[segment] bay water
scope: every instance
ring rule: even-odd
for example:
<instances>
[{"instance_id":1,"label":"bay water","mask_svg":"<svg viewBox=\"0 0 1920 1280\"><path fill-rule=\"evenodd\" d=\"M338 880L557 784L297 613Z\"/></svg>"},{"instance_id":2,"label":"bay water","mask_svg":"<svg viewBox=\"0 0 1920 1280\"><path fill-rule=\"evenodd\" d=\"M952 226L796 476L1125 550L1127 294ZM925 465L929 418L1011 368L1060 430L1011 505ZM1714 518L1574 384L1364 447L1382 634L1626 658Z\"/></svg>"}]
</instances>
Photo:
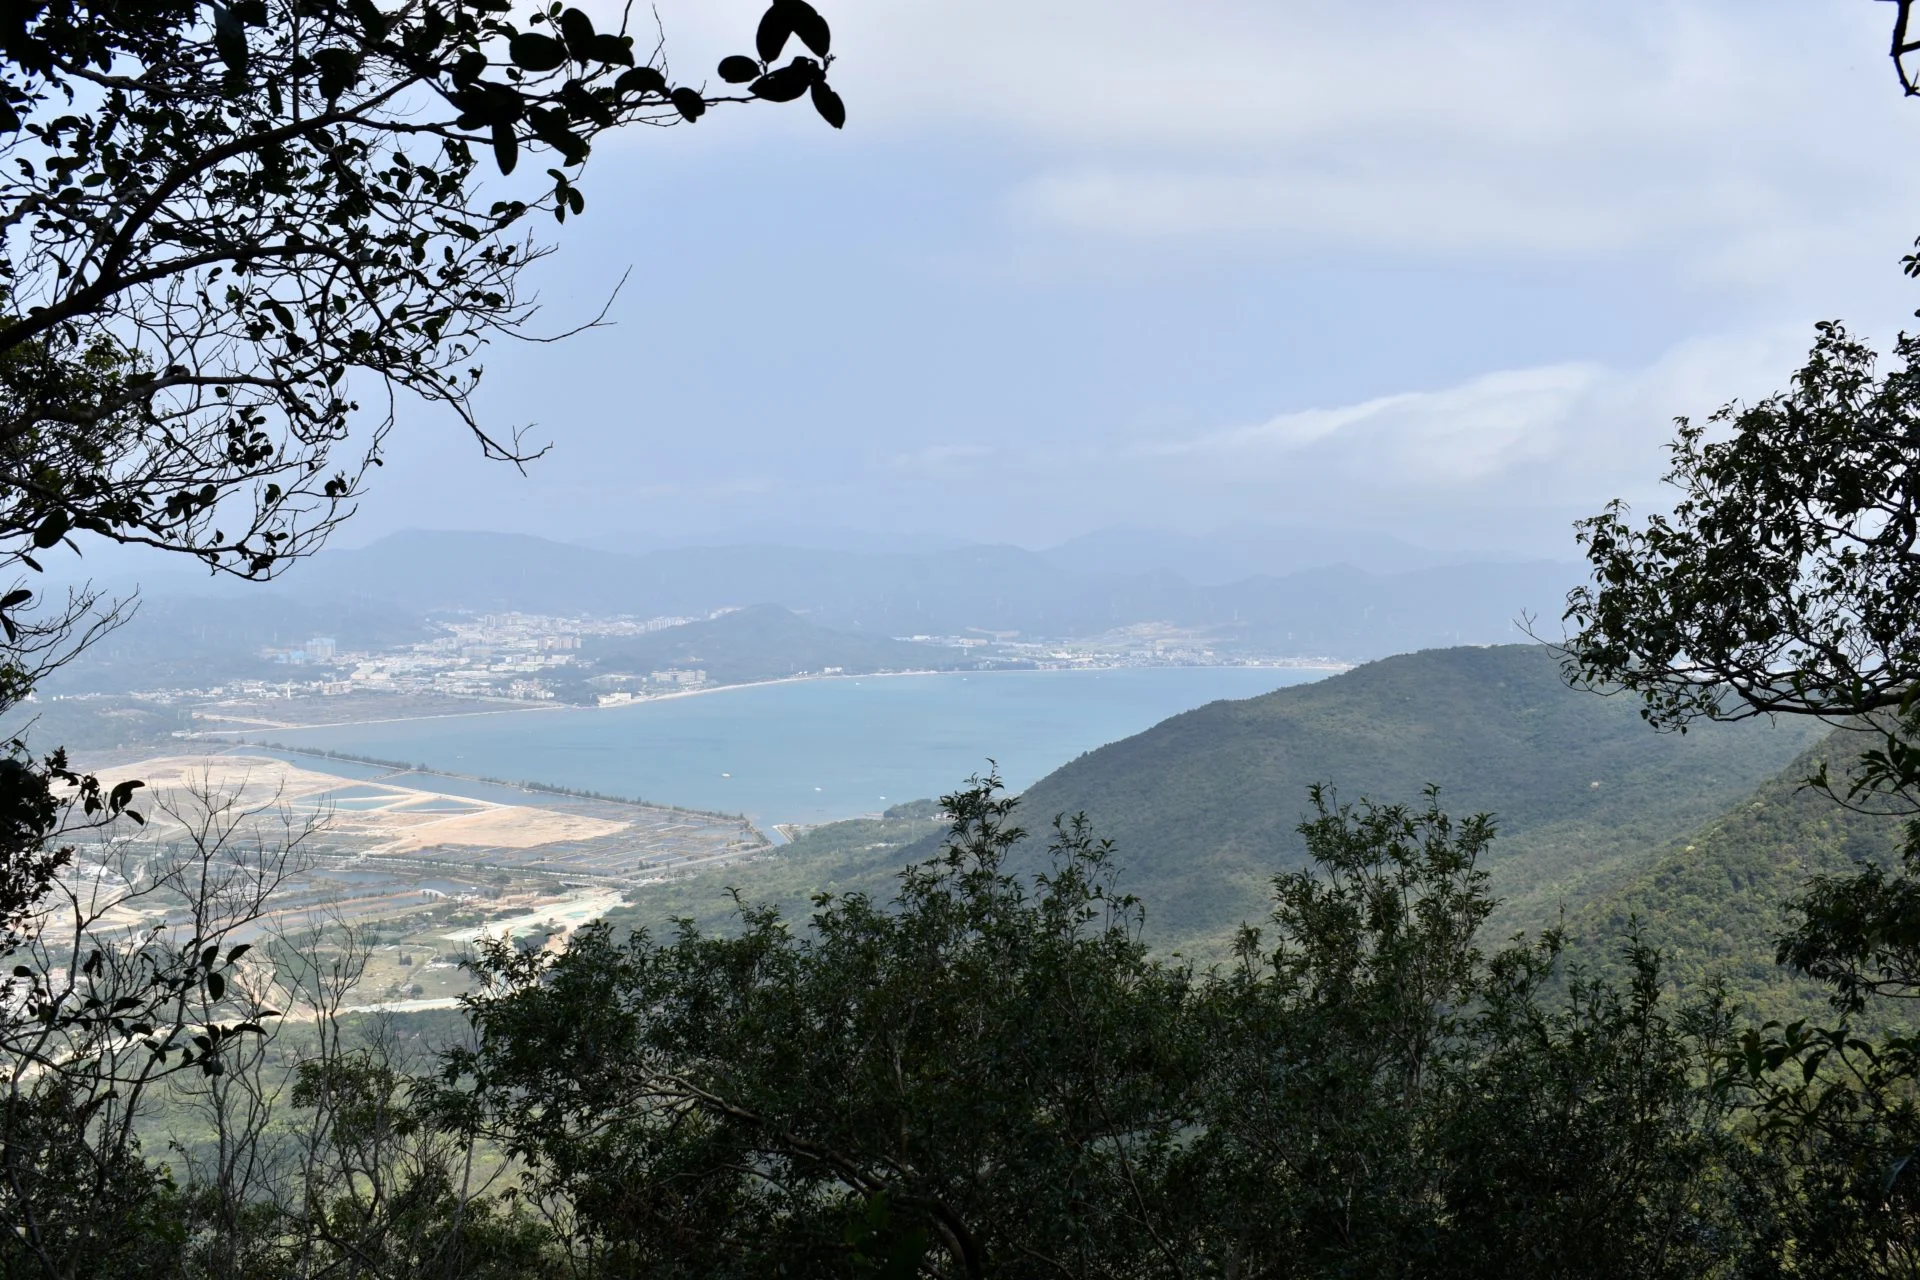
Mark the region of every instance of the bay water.
<instances>
[{"instance_id":1,"label":"bay water","mask_svg":"<svg viewBox=\"0 0 1920 1280\"><path fill-rule=\"evenodd\" d=\"M448 772L557 785L747 816L760 825L828 822L951 791L994 762L1007 785L1016 791L1086 751L1141 731L1170 716L1219 699L1251 697L1327 674L1306 668L1146 667L1137 668L836 678L753 685L607 708L547 709L250 733L245 740L413 763Z\"/></svg>"}]
</instances>

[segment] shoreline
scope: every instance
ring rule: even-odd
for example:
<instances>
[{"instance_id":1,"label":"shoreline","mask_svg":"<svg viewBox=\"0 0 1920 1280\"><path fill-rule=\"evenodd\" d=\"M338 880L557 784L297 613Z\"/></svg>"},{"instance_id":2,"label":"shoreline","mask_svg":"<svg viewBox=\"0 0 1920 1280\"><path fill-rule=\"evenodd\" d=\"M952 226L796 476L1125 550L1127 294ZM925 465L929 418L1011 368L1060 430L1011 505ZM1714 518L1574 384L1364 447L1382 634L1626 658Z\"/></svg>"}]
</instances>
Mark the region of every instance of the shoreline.
<instances>
[{"instance_id":1,"label":"shoreline","mask_svg":"<svg viewBox=\"0 0 1920 1280\"><path fill-rule=\"evenodd\" d=\"M450 712L434 712L418 715L328 722L323 724L299 724L279 722L260 722L257 728L212 729L182 732L177 737L187 741L212 738L218 735L280 731L297 732L312 730L415 722L423 720L450 719L549 711L598 709L568 704L551 704L535 702L489 709Z\"/></svg>"},{"instance_id":2,"label":"shoreline","mask_svg":"<svg viewBox=\"0 0 1920 1280\"><path fill-rule=\"evenodd\" d=\"M532 796L548 796L681 814L745 825L773 845L753 819L746 815L649 800L643 797L608 795L570 789L562 785L529 780L514 781L403 762L271 743L243 743L228 744L229 749L216 754L227 757L247 748L316 760L388 769L388 774L368 779L353 779L348 775L335 775L345 780L378 783L384 778L400 774L417 775L473 783ZM481 798L479 803L500 803Z\"/></svg>"},{"instance_id":3,"label":"shoreline","mask_svg":"<svg viewBox=\"0 0 1920 1280\"><path fill-rule=\"evenodd\" d=\"M330 722L322 724L283 725L254 729L212 729L182 733L179 741L213 740L246 744L232 735L278 731L303 732L488 716L564 712L616 712L673 700L798 683L939 676L983 677L1099 673L1132 670L1262 670L1317 671L1336 674L1352 669L1352 664L1333 662L1301 662L1186 664L1181 666L1143 667L1124 665L973 670L935 669L844 674L805 674L677 691L610 705L542 703L477 710Z\"/></svg>"}]
</instances>

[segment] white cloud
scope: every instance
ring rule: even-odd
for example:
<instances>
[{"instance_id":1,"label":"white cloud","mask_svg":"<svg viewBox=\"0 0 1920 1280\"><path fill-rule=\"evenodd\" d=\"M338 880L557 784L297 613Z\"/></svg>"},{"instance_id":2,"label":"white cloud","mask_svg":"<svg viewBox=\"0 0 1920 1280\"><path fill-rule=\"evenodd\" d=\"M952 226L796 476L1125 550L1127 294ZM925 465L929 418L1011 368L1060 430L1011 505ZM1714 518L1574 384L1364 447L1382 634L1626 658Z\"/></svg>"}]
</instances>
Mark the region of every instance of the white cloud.
<instances>
[{"instance_id":1,"label":"white cloud","mask_svg":"<svg viewBox=\"0 0 1920 1280\"><path fill-rule=\"evenodd\" d=\"M898 454L888 460L888 466L895 470L925 473L938 476L946 476L969 467L992 455L992 450L981 444L956 442L930 443L909 452Z\"/></svg>"},{"instance_id":2,"label":"white cloud","mask_svg":"<svg viewBox=\"0 0 1920 1280\"><path fill-rule=\"evenodd\" d=\"M1140 456L1234 477L1234 483L1272 483L1292 473L1302 463L1337 463L1350 471L1354 462L1372 479L1424 487L1477 482L1552 449L1561 426L1610 378L1595 365L1570 364L1488 374L1454 388L1381 397L1352 406L1287 413L1255 426L1230 429L1179 442L1160 442L1138 450Z\"/></svg>"},{"instance_id":3,"label":"white cloud","mask_svg":"<svg viewBox=\"0 0 1920 1280\"><path fill-rule=\"evenodd\" d=\"M1009 156L1005 205L1017 219L1078 234L1247 242L1291 252L1322 245L1453 254L1596 255L1630 250L1677 251L1708 275L1771 280L1787 265L1814 271L1837 255L1865 253L1884 264L1920 203L1920 172L1890 161L1920 135L1920 109L1902 101L1884 56L1889 7L1852 0L1461 0L1457 3L1235 0L839 0L826 5L843 59L834 71L855 120L836 147L905 136L984 142ZM702 50L744 43L761 5L755 0L664 9L675 43ZM754 112L728 129L790 129L814 123Z\"/></svg>"},{"instance_id":4,"label":"white cloud","mask_svg":"<svg viewBox=\"0 0 1920 1280\"><path fill-rule=\"evenodd\" d=\"M1096 422L978 414L986 445L952 442L953 422L933 414L924 434L820 436L818 486L895 512L903 525L1000 502L1010 522L1047 517L1072 525L1166 520L1193 527L1282 515L1390 525L1415 540L1521 544L1566 555L1566 521L1616 496L1657 502L1672 416L1775 390L1805 350L1814 317L1843 315L1883 342L1914 303L1891 264L1920 226L1920 169L1902 162L1920 139L1920 105L1901 100L1884 53L1892 6L1857 0L1501 0L815 0L834 24L849 129L830 132L803 105L716 113L664 145L650 132L609 144L595 166L635 165L634 202L677 192L644 157L667 154L734 170L761 144L802 157L833 154L830 196L852 208L914 209L914 199L868 200L874 187L922 181L942 202L934 234L892 245L902 276L933 265L1003 306L1045 294L997 293L996 267L1033 262L1121 274L1155 254L1175 266L1121 297L1148 306L1153 288L1179 300L1180 268L1197 252L1237 265L1271 255L1317 256L1331 268L1300 273L1299 315L1311 317L1351 262L1468 263L1444 288L1487 260L1517 260L1530 283L1577 263L1565 306L1603 305L1592 264L1618 265L1633 283L1668 273L1693 286L1635 308L1636 341L1673 345L1640 369L1582 359L1626 344L1616 319L1598 318L1584 347L1579 316L1549 316L1555 363L1527 368L1492 336L1472 367L1490 371L1449 386L1407 386L1395 348L1437 313L1430 271L1412 323L1385 314L1336 382L1376 389L1350 405L1274 404L1278 416L1126 444ZM765 0L663 0L661 11L677 75L695 80L748 42ZM986 305L929 322L996 390L969 407L1020 401L973 332L992 328ZM1246 385L1219 397L1142 377L1142 420L1188 420L1217 402L1248 403ZM910 420L892 399L854 400L844 412L872 423ZM1062 308L1061 350L1079 358L1084 338ZM964 191L927 176L950 158ZM900 298L875 294L871 314L891 317ZM991 490L950 483L972 473L995 477ZM965 307L971 294L947 289L939 305ZM1165 361L1205 363L1173 343ZM975 221L976 204L1003 216L994 226Z\"/></svg>"},{"instance_id":5,"label":"white cloud","mask_svg":"<svg viewBox=\"0 0 1920 1280\"><path fill-rule=\"evenodd\" d=\"M1563 558L1573 555L1570 522L1621 496L1640 509L1667 503L1661 481L1676 414L1705 415L1733 398L1755 399L1779 389L1810 341L1810 333L1785 329L1683 343L1642 369L1617 370L1586 362L1493 372L1449 387L1401 392L1350 405L1289 411L1260 423L1137 442L1127 449L1075 459L1092 490L1186 525L1275 518L1373 527L1428 544L1493 547ZM1029 465L1044 471L1059 460L1032 459Z\"/></svg>"}]
</instances>

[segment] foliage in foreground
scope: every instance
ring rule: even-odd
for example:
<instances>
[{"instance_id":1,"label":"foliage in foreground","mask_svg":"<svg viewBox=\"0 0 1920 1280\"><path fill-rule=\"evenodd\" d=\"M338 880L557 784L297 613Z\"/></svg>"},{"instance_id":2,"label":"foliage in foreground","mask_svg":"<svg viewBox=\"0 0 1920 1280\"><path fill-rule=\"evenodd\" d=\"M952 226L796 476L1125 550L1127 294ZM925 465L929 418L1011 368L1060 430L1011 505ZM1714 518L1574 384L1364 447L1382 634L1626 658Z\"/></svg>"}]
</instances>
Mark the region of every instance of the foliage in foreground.
<instances>
[{"instance_id":1,"label":"foliage in foreground","mask_svg":"<svg viewBox=\"0 0 1920 1280\"><path fill-rule=\"evenodd\" d=\"M1268 930L1243 934L1234 967L1204 974L1153 956L1140 943L1141 904L1114 890L1112 851L1076 822L1056 828L1051 870L1026 884L1002 866L1019 835L1012 804L985 784L946 799L954 827L942 857L907 872L889 909L861 895L820 898L809 929L749 908L739 937L715 938L688 926L666 943L594 930L558 957L495 950L483 966L492 986L471 1003L477 1045L448 1057L441 1120L521 1160L525 1194L570 1205L565 1249L603 1274L1276 1275L1819 1275L1803 1259L1879 1268L1896 1222L1788 1206L1808 1189L1873 1201L1895 1126L1855 1126L1847 1160L1810 1175L1804 1130L1752 1123L1748 1103L1775 1100L1770 1073L1733 1076L1747 1053L1715 993L1674 1005L1652 951L1629 938L1624 988L1574 974L1559 998L1546 995L1560 955L1555 936L1481 953L1477 933L1491 906L1478 862L1494 832L1486 817L1456 823L1437 808L1343 807L1319 792L1304 832L1317 867L1278 879Z\"/></svg>"},{"instance_id":2,"label":"foliage in foreground","mask_svg":"<svg viewBox=\"0 0 1920 1280\"><path fill-rule=\"evenodd\" d=\"M1114 851L1081 821L1056 822L1049 869L1029 878L1009 871L1017 803L987 780L943 800L953 824L941 856L904 872L892 901L823 893L803 927L749 905L726 937L686 924L664 940L595 926L562 953L487 950L465 1042L424 1061L343 1029L351 957L326 974L281 950L276 972L301 1019L275 1019L171 1071L114 1033L65 1034L59 1053L18 1054L42 1009L11 998L0 1207L0 1272L12 1276L1390 1276L1798 1276L1913 1274L1912 1181L1903 1160L1920 1139L1899 1063L1801 1026L1742 1032L1715 990L1675 997L1653 949L1628 936L1620 984L1566 969L1556 934L1483 950L1490 818L1450 819L1430 791L1425 807L1347 806L1316 790L1304 835L1315 866L1277 878L1267 921L1241 934L1232 965L1202 972L1141 943L1142 904L1116 889ZM233 995L184 953L133 940L110 952L100 980L67 969L60 1019L98 1020L99 980L152 999L185 980L191 1006ZM209 1141L162 1154L142 1150L130 1112L163 1096L203 1114ZM14 954L43 990L64 959L43 940Z\"/></svg>"}]
</instances>

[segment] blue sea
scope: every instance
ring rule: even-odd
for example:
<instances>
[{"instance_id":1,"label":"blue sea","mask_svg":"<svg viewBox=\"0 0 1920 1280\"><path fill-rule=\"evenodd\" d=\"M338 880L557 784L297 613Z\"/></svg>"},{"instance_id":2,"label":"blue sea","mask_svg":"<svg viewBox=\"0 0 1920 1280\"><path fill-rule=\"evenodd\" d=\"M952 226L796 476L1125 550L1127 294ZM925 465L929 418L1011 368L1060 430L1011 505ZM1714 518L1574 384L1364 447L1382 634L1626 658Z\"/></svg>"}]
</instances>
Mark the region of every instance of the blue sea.
<instances>
[{"instance_id":1,"label":"blue sea","mask_svg":"<svg viewBox=\"0 0 1920 1280\"><path fill-rule=\"evenodd\" d=\"M247 739L417 763L448 772L557 784L695 808L744 813L759 824L823 822L878 811L894 803L944 794L994 761L1008 786L1017 790L1087 751L1141 731L1170 716L1214 700L1247 698L1321 677L1322 671L1196 667L954 674L820 680L749 686L612 708L527 711L281 731Z\"/></svg>"}]
</instances>

